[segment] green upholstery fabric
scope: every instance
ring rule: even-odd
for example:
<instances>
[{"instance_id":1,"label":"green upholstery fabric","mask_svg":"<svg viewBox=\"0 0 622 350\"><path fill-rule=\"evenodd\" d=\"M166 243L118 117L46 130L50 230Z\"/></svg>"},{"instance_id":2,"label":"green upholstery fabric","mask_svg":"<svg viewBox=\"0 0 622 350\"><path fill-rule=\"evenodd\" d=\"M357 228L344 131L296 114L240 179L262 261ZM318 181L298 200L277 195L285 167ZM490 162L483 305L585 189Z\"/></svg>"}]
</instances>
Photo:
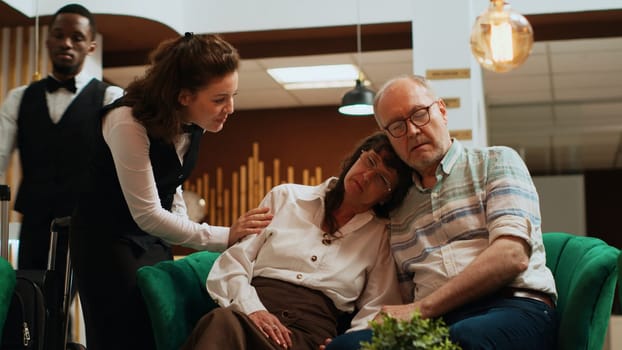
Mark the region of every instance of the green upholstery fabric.
<instances>
[{"instance_id":1,"label":"green upholstery fabric","mask_svg":"<svg viewBox=\"0 0 622 350\"><path fill-rule=\"evenodd\" d=\"M14 288L16 283L16 275L14 270L9 262L3 258L0 258L0 343L2 338L2 333L8 310L13 293Z\"/></svg>"},{"instance_id":2,"label":"green upholstery fabric","mask_svg":"<svg viewBox=\"0 0 622 350\"><path fill-rule=\"evenodd\" d=\"M558 336L558 349L579 349L602 350L611 314L613 301L616 294L616 283L618 276L617 264L621 252L598 238L572 235L565 233L545 233L543 238L546 251L547 265L555 277L558 295L557 309L560 315L560 326Z\"/></svg>"},{"instance_id":3,"label":"green upholstery fabric","mask_svg":"<svg viewBox=\"0 0 622 350\"><path fill-rule=\"evenodd\" d=\"M618 274L619 302L621 306L622 304L622 253L621 253L618 259Z\"/></svg>"},{"instance_id":4,"label":"green upholstery fabric","mask_svg":"<svg viewBox=\"0 0 622 350\"><path fill-rule=\"evenodd\" d=\"M209 297L205 288L205 281L210 270L219 253L203 251L191 254L179 260L161 262L152 266L146 266L139 269L137 273L137 282L142 293L152 322L157 350L177 350L185 341L200 318L210 310L217 306Z\"/></svg>"}]
</instances>

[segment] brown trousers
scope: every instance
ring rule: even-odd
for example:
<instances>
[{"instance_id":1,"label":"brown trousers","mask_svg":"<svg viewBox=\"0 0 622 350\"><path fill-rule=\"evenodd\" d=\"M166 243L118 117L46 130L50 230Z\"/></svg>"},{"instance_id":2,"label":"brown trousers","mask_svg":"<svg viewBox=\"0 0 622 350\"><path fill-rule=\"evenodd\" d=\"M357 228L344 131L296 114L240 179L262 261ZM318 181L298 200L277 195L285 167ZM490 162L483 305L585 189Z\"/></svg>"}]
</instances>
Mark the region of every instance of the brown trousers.
<instances>
[{"instance_id":1,"label":"brown trousers","mask_svg":"<svg viewBox=\"0 0 622 350\"><path fill-rule=\"evenodd\" d=\"M323 343L326 338L332 338L336 336L337 317L340 313L331 300L322 293L318 291L277 280L259 277L252 280L252 284L255 288L261 301L269 312L273 314L292 332L291 336L293 345L291 349L296 350L317 350L319 345ZM182 348L184 350L208 350L212 349L225 350L275 350L283 348L265 336L249 317L242 313L228 308L217 308L203 316Z\"/></svg>"}]
</instances>

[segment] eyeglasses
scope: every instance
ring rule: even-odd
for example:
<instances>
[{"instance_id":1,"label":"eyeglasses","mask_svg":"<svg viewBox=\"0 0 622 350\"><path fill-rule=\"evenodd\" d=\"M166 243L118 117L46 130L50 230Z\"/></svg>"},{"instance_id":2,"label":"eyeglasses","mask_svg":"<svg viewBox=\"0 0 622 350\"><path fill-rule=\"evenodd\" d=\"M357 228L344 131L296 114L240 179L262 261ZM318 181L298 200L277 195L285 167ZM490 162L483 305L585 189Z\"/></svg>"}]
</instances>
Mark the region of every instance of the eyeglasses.
<instances>
[{"instance_id":1,"label":"eyeglasses","mask_svg":"<svg viewBox=\"0 0 622 350\"><path fill-rule=\"evenodd\" d=\"M379 188L385 188L388 192L392 192L392 187L391 183L385 175L381 173L381 169L378 165L378 161L382 159L374 150L370 150L362 152L362 153L359 159L363 160L363 164L368 170L373 170L373 174L372 183Z\"/></svg>"},{"instance_id":2,"label":"eyeglasses","mask_svg":"<svg viewBox=\"0 0 622 350\"><path fill-rule=\"evenodd\" d=\"M419 108L413 111L411 115L403 119L392 122L388 126L384 128L389 134L395 138L403 137L408 131L408 126L406 122L408 119L415 127L420 128L426 125L430 122L430 116L429 111L432 106L436 103L438 103L438 99L429 105L425 107Z\"/></svg>"}]
</instances>

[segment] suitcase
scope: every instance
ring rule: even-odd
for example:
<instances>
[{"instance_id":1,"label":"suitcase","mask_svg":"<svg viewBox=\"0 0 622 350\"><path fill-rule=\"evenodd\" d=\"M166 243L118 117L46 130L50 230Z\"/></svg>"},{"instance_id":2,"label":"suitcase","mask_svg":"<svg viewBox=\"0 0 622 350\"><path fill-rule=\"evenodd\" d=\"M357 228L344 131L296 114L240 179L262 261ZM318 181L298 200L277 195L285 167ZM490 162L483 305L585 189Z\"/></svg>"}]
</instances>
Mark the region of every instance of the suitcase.
<instances>
[{"instance_id":1,"label":"suitcase","mask_svg":"<svg viewBox=\"0 0 622 350\"><path fill-rule=\"evenodd\" d=\"M72 280L71 266L69 256L69 229L70 217L53 219L50 230L51 236L47 270L16 270L17 281L2 335L0 350L30 349L37 350L54 350L77 349L81 347L77 344L67 343L67 336ZM8 247L8 203L10 199L10 190L8 186L0 185L0 194L2 194L2 247ZM9 250L2 249L3 254Z\"/></svg>"}]
</instances>

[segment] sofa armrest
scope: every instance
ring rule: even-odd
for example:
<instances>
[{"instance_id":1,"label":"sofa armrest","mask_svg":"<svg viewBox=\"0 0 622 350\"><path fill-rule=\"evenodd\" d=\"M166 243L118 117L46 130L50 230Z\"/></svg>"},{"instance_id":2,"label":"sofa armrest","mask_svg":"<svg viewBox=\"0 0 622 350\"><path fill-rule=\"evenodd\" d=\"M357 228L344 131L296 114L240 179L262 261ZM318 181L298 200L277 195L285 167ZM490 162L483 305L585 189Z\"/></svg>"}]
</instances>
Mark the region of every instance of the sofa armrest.
<instances>
[{"instance_id":1,"label":"sofa armrest","mask_svg":"<svg viewBox=\"0 0 622 350\"><path fill-rule=\"evenodd\" d=\"M217 306L209 297L205 288L205 281L210 270L219 253L203 251L191 254L177 261L165 261L154 265L140 268L137 273L137 281L147 308L151 321L157 349L162 350L176 350L184 343L198 321L203 315Z\"/></svg>"},{"instance_id":2,"label":"sofa armrest","mask_svg":"<svg viewBox=\"0 0 622 350\"><path fill-rule=\"evenodd\" d=\"M0 256L0 344L2 341L2 334L8 311L13 295L13 291L16 284L16 274L13 268L10 263L6 260Z\"/></svg>"}]
</instances>

